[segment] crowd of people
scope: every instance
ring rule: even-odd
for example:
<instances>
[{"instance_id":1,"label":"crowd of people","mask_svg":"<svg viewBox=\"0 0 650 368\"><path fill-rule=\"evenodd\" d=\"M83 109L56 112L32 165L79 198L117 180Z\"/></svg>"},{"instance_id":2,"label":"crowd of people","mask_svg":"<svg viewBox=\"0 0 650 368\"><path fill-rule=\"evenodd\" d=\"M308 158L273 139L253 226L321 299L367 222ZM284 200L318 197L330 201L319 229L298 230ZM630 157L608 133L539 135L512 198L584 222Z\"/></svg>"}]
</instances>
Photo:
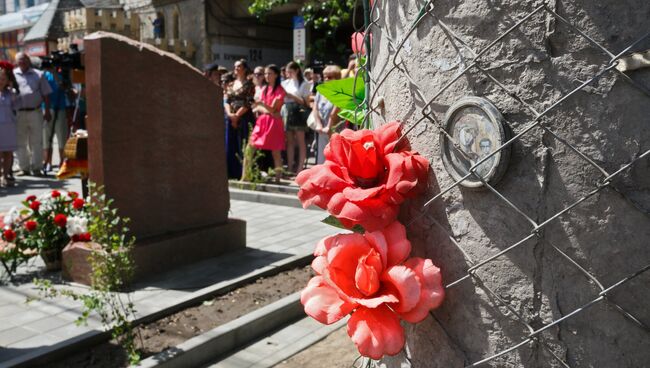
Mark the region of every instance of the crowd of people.
<instances>
[{"instance_id":1,"label":"crowd of people","mask_svg":"<svg viewBox=\"0 0 650 368\"><path fill-rule=\"evenodd\" d=\"M224 115L226 127L226 149L228 177L248 181L255 164L265 173L270 167L276 182L283 177L291 179L305 168L309 153L313 153L316 163L322 163L324 159L324 149L328 142L331 134L345 126L347 122L341 122L337 114L338 110L333 104L316 91L316 86L325 81L334 80L351 75L355 70L352 64L345 70L336 65L327 65L321 68L308 68L303 71L300 65L293 61L282 67L273 64L251 68L245 59L235 61L232 71L216 64L209 65L205 72L208 78L223 89L224 97ZM256 155L254 151L260 151L261 155Z\"/></svg>"},{"instance_id":2,"label":"crowd of people","mask_svg":"<svg viewBox=\"0 0 650 368\"><path fill-rule=\"evenodd\" d=\"M254 166L260 172L269 172L277 182L283 177L291 179L305 168L308 157L314 157L317 164L324 161L324 149L332 133L345 127L347 123L339 120L336 107L315 90L319 83L353 75L355 68L352 62L346 70L334 65L302 69L298 63L290 62L285 66L268 65L251 68L244 59L235 62L232 70L213 64L206 68L206 76L214 83L222 87L224 94L224 112L228 177L236 179L249 180ZM77 111L76 106L81 107L78 90L68 83L64 83L61 71L51 67L41 70L34 67L34 60L25 53L17 53L15 64L0 61L0 187L17 185L15 176L46 176L52 169L52 149L55 138L59 148L59 157L63 160L63 148L72 128L82 128L84 112ZM15 159L19 170L14 173Z\"/></svg>"},{"instance_id":3,"label":"crowd of people","mask_svg":"<svg viewBox=\"0 0 650 368\"><path fill-rule=\"evenodd\" d=\"M79 101L74 97L75 90L64 83L62 73L52 66L41 70L35 68L29 55L21 52L16 55L15 66L11 62L0 61L0 187L14 186L16 182L13 170L15 153L19 169L15 176L45 176L52 168L52 149L55 138L59 148L59 157L63 158L63 148L69 134L69 130L73 123L73 106Z\"/></svg>"}]
</instances>

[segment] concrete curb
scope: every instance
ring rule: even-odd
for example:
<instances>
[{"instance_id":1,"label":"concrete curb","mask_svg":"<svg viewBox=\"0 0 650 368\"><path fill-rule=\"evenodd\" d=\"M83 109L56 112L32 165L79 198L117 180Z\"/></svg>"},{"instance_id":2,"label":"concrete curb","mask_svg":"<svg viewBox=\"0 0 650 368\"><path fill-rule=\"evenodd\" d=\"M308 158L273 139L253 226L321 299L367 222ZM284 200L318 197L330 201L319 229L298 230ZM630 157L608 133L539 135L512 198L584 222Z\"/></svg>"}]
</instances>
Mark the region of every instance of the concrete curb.
<instances>
[{"instance_id":1,"label":"concrete curb","mask_svg":"<svg viewBox=\"0 0 650 368\"><path fill-rule=\"evenodd\" d=\"M263 338L235 353L218 361L214 362L205 368L230 368L234 367L261 368L268 368L273 367L282 362L307 349L321 341L340 328L342 328L347 324L349 317L346 317L330 325L322 325L309 317L305 317L299 321Z\"/></svg>"},{"instance_id":2,"label":"concrete curb","mask_svg":"<svg viewBox=\"0 0 650 368\"><path fill-rule=\"evenodd\" d=\"M259 191L263 192L284 194L293 195L297 194L300 188L295 185L283 185L267 183L253 183L234 180L229 180L229 187L242 190Z\"/></svg>"},{"instance_id":3,"label":"concrete curb","mask_svg":"<svg viewBox=\"0 0 650 368\"><path fill-rule=\"evenodd\" d=\"M192 293L180 299L174 304L150 313L138 318L133 321L134 326L151 322L197 304L217 294L223 294L246 284L258 278L270 276L292 268L308 265L314 257L310 254L305 256L296 255L270 264L240 277L220 282ZM85 348L89 348L110 339L110 332L94 330L48 347L41 347L34 351L0 363L0 368L9 367L40 367L45 366L49 363Z\"/></svg>"},{"instance_id":4,"label":"concrete curb","mask_svg":"<svg viewBox=\"0 0 650 368\"><path fill-rule=\"evenodd\" d=\"M238 200L283 206L299 208L302 208L302 204L296 195L273 193L250 190L239 189L230 187L229 190L231 199Z\"/></svg>"},{"instance_id":5,"label":"concrete curb","mask_svg":"<svg viewBox=\"0 0 650 368\"><path fill-rule=\"evenodd\" d=\"M153 356L142 361L139 366L143 368L154 367L174 368L197 367L213 361L217 357L223 355L247 344L285 325L304 317L303 307L300 303L300 291L293 294L205 333L195 337L175 347Z\"/></svg>"}]
</instances>

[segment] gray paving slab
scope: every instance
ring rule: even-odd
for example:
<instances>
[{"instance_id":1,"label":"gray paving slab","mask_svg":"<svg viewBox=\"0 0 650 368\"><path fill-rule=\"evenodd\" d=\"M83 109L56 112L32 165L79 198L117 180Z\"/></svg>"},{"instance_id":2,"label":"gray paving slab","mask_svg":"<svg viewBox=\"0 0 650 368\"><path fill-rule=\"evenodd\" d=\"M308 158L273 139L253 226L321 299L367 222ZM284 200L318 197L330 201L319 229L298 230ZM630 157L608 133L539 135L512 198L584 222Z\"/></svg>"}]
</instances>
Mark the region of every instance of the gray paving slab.
<instances>
[{"instance_id":1,"label":"gray paving slab","mask_svg":"<svg viewBox=\"0 0 650 368\"><path fill-rule=\"evenodd\" d=\"M8 347L12 344L21 340L29 338L37 335L33 331L23 327L13 327L13 328L0 332L0 346Z\"/></svg>"},{"instance_id":2,"label":"gray paving slab","mask_svg":"<svg viewBox=\"0 0 650 368\"><path fill-rule=\"evenodd\" d=\"M278 267L311 254L315 245L324 233L336 234L337 230L318 221L325 213L261 203L232 200L230 216L247 220L247 235L251 234L246 250L216 258L207 260L163 274L135 285L136 289L130 296L139 312L138 317L153 315L170 306L178 305L193 299L194 295L220 289L225 285L245 281L253 275L271 272ZM11 320L11 328L0 329L0 346L6 347L5 354L0 354L0 367L10 354L14 362L22 356L16 352L33 355L35 349L43 348L38 335L48 336L50 345L58 344L67 341L75 341L87 334L99 334L102 328L96 316L91 316L88 327L76 326L74 322L79 315L79 305L66 299L39 300L25 303L26 298L39 296L37 291L29 281L34 275L44 277L41 267L43 263L36 259L27 266L20 269L18 278L25 281L19 284L7 284L0 273L0 298L5 302L0 305L0 319ZM0 200L0 212L23 199L25 195L33 193L37 194L46 189L34 190L39 185L55 185L43 178L45 184L34 182L34 186L26 186L22 192L13 194ZM75 182L61 182L62 186L78 190ZM83 290L83 287L72 285L74 290ZM296 240L294 234L300 234L300 240ZM304 221L312 217L315 221Z\"/></svg>"},{"instance_id":3,"label":"gray paving slab","mask_svg":"<svg viewBox=\"0 0 650 368\"><path fill-rule=\"evenodd\" d=\"M30 323L24 324L23 327L35 331L39 333L48 332L71 323L71 321L57 316L49 316Z\"/></svg>"}]
</instances>

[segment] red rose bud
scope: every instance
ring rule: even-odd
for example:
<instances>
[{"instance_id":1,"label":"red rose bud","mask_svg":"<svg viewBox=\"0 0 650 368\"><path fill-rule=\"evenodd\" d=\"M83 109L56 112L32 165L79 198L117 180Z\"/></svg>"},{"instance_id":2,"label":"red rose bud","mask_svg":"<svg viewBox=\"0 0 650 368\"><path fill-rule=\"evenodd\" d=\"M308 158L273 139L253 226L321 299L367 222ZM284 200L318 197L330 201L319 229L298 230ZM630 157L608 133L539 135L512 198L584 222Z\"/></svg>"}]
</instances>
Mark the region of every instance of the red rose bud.
<instances>
[{"instance_id":1,"label":"red rose bud","mask_svg":"<svg viewBox=\"0 0 650 368\"><path fill-rule=\"evenodd\" d=\"M68 191L68 195L71 199L75 199L78 198L78 193L73 191L69 192Z\"/></svg>"},{"instance_id":2,"label":"red rose bud","mask_svg":"<svg viewBox=\"0 0 650 368\"><path fill-rule=\"evenodd\" d=\"M30 220L25 223L25 228L30 232L34 231L37 227L37 222L32 220Z\"/></svg>"},{"instance_id":3,"label":"red rose bud","mask_svg":"<svg viewBox=\"0 0 650 368\"><path fill-rule=\"evenodd\" d=\"M59 195L61 195L59 191L55 190L54 189L51 193L52 198L57 198L61 196Z\"/></svg>"},{"instance_id":4,"label":"red rose bud","mask_svg":"<svg viewBox=\"0 0 650 368\"><path fill-rule=\"evenodd\" d=\"M6 229L3 233L3 238L8 242L13 242L16 238L16 233L11 229Z\"/></svg>"},{"instance_id":5,"label":"red rose bud","mask_svg":"<svg viewBox=\"0 0 650 368\"><path fill-rule=\"evenodd\" d=\"M54 219L54 223L58 226L61 227L65 227L67 222L67 216L63 214L57 214Z\"/></svg>"},{"instance_id":6,"label":"red rose bud","mask_svg":"<svg viewBox=\"0 0 650 368\"><path fill-rule=\"evenodd\" d=\"M32 209L34 211L38 211L41 203L40 202L36 200L32 200L30 204L29 205L30 209Z\"/></svg>"},{"instance_id":7,"label":"red rose bud","mask_svg":"<svg viewBox=\"0 0 650 368\"><path fill-rule=\"evenodd\" d=\"M35 195L31 195L27 197L26 200L26 201L31 202L36 200L36 196Z\"/></svg>"},{"instance_id":8,"label":"red rose bud","mask_svg":"<svg viewBox=\"0 0 650 368\"><path fill-rule=\"evenodd\" d=\"M72 205L74 209L78 210L82 209L85 203L85 202L83 199L79 198L75 198L72 203Z\"/></svg>"}]
</instances>

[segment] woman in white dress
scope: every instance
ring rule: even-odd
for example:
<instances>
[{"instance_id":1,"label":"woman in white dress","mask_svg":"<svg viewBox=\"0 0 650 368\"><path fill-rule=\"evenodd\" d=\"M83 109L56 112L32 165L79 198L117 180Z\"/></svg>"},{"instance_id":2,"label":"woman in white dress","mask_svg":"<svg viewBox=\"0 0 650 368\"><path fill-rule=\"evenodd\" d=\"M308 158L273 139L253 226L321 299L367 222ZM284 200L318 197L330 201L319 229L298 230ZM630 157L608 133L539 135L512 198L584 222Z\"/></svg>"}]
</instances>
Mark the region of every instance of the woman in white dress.
<instances>
[{"instance_id":1,"label":"woman in white dress","mask_svg":"<svg viewBox=\"0 0 650 368\"><path fill-rule=\"evenodd\" d=\"M309 105L309 98L311 94L309 83L303 77L300 66L294 62L289 62L286 67L287 78L282 82L282 86L286 92L286 96L284 101L286 114L287 165L288 172L293 172L297 175L304 167L306 160L306 151L305 134L308 129L306 122L308 116L310 112ZM298 161L295 165L295 151L296 145L298 148Z\"/></svg>"}]
</instances>

